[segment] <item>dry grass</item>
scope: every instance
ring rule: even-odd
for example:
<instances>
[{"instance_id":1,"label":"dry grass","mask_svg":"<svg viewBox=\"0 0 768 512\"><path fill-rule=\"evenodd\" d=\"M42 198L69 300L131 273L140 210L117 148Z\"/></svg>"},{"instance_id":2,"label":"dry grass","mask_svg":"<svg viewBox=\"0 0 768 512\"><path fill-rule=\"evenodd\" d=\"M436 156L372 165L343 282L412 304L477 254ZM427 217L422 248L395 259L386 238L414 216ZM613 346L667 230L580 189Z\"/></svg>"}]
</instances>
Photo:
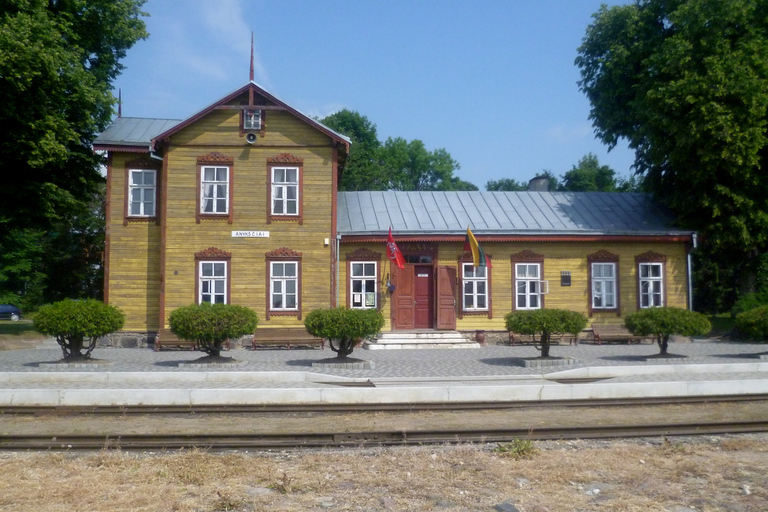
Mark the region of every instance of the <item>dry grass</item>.
<instances>
[{"instance_id":1,"label":"dry grass","mask_svg":"<svg viewBox=\"0 0 768 512\"><path fill-rule=\"evenodd\" d=\"M270 511L355 510L429 511L433 510L486 511L509 499L521 512L624 511L669 511L682 506L699 511L765 512L768 508L768 447L765 436L725 436L681 441L669 440L599 442L589 441L537 442L533 458L517 460L493 450L494 446L429 446L262 453L209 453L197 450L160 454L140 454L111 451L83 455L50 453L0 454L0 510L11 511Z\"/></svg>"}]
</instances>

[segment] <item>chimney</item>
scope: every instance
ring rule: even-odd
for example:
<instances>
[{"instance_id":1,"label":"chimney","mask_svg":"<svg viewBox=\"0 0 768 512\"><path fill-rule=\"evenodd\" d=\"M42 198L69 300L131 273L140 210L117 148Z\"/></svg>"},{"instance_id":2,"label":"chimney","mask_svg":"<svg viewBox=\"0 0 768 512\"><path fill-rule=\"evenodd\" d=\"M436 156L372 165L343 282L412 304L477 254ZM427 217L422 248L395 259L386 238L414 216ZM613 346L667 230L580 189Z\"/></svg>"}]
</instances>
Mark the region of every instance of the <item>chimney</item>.
<instances>
[{"instance_id":1,"label":"chimney","mask_svg":"<svg viewBox=\"0 0 768 512\"><path fill-rule=\"evenodd\" d=\"M544 192L548 191L549 178L545 176L537 176L529 181L528 191L535 191Z\"/></svg>"}]
</instances>

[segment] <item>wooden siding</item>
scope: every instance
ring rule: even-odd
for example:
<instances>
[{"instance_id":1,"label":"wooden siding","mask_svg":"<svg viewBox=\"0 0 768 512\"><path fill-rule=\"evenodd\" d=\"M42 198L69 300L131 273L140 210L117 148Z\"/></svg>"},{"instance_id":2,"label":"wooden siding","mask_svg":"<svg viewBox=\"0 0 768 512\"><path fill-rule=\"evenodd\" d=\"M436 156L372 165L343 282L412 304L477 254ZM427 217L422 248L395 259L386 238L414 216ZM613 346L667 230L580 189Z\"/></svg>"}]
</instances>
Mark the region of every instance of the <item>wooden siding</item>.
<instances>
[{"instance_id":1,"label":"wooden siding","mask_svg":"<svg viewBox=\"0 0 768 512\"><path fill-rule=\"evenodd\" d=\"M624 316L637 310L638 283L635 256L651 251L666 256L664 283L667 305L687 308L687 264L685 243L628 243L622 244L539 242L535 243L490 243L482 244L484 251L493 256L490 288L492 296L492 318L482 315L467 315L457 320L457 330L504 330L504 315L512 310L514 298L513 287L513 270L510 256L525 250L544 255L543 279L549 282L549 293L544 296L544 307L568 309L588 314L591 291L589 286L587 256L603 249L619 256L618 276L621 317L615 312L594 312L589 322L622 324ZM391 262L386 258L382 258L381 280L378 284L381 292L381 310L385 319L385 330L391 330L389 294L385 290L387 275L391 273ZM457 266L457 260L463 253L463 243L439 243L437 265ZM385 253L385 244L370 244L342 244L340 257L343 263L347 254L361 248ZM340 291L340 305L347 305L347 279L346 266L342 264L339 271ZM561 286L560 280L561 271L571 271L571 286ZM460 294L456 303L462 303Z\"/></svg>"}]
</instances>

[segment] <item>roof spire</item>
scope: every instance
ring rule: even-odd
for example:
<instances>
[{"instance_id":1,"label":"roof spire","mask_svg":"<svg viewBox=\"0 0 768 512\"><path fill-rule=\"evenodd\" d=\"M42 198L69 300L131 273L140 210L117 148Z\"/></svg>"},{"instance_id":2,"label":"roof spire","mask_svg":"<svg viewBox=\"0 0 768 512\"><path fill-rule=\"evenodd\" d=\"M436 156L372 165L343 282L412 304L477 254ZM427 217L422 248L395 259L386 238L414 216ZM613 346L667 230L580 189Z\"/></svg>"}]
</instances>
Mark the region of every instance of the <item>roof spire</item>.
<instances>
[{"instance_id":1,"label":"roof spire","mask_svg":"<svg viewBox=\"0 0 768 512\"><path fill-rule=\"evenodd\" d=\"M118 116L119 118L122 117L122 106L121 93L121 89L119 89L118 104Z\"/></svg>"},{"instance_id":2,"label":"roof spire","mask_svg":"<svg viewBox=\"0 0 768 512\"><path fill-rule=\"evenodd\" d=\"M251 38L251 46L250 67L250 82L254 82L254 52L253 37L253 33L252 31Z\"/></svg>"}]
</instances>

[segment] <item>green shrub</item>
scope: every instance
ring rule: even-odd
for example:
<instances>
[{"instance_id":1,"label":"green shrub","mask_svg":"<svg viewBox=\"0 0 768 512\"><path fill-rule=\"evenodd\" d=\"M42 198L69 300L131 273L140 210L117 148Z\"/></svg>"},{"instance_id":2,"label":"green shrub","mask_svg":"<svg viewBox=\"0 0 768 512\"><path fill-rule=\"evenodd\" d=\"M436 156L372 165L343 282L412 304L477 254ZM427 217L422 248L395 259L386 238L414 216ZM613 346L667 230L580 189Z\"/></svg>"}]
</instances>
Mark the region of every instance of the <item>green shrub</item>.
<instances>
[{"instance_id":1,"label":"green shrub","mask_svg":"<svg viewBox=\"0 0 768 512\"><path fill-rule=\"evenodd\" d=\"M549 357L549 351L551 335L569 333L575 336L586 327L588 320L584 314L568 310L558 309L540 309L536 310L517 311L509 313L505 316L506 329L512 332L534 336L534 342L538 334L542 357Z\"/></svg>"},{"instance_id":2,"label":"green shrub","mask_svg":"<svg viewBox=\"0 0 768 512\"><path fill-rule=\"evenodd\" d=\"M528 439L521 439L517 438L508 443L501 443L493 450L496 452L512 458L516 460L529 460L533 458L537 450L532 440Z\"/></svg>"},{"instance_id":3,"label":"green shrub","mask_svg":"<svg viewBox=\"0 0 768 512\"><path fill-rule=\"evenodd\" d=\"M382 315L377 309L359 309L331 308L329 309L317 309L308 314L304 322L307 332L313 336L327 339L332 350L337 353L337 357L341 359L346 358L353 350L356 343L360 340L377 334L385 323Z\"/></svg>"},{"instance_id":4,"label":"green shrub","mask_svg":"<svg viewBox=\"0 0 768 512\"><path fill-rule=\"evenodd\" d=\"M34 330L44 334L55 337L63 352L64 359L85 359L89 358L98 337L103 336L121 329L124 323L124 314L117 308L93 299L79 300L66 299L59 302L42 306L34 317ZM88 348L84 347L85 339L89 339Z\"/></svg>"},{"instance_id":5,"label":"green shrub","mask_svg":"<svg viewBox=\"0 0 768 512\"><path fill-rule=\"evenodd\" d=\"M172 312L169 318L169 324L172 332L181 339L197 342L201 350L212 356L219 356L224 342L229 339L234 339L254 332L258 324L258 318L255 312L246 307L228 304L219 304L201 303L178 308Z\"/></svg>"},{"instance_id":6,"label":"green shrub","mask_svg":"<svg viewBox=\"0 0 768 512\"><path fill-rule=\"evenodd\" d=\"M711 331L712 327L710 322L705 315L685 309L672 307L645 308L628 315L625 319L625 326L633 334L637 336L654 336L660 348L660 354L667 354L669 335L680 335L685 336L706 335Z\"/></svg>"},{"instance_id":7,"label":"green shrub","mask_svg":"<svg viewBox=\"0 0 768 512\"><path fill-rule=\"evenodd\" d=\"M763 289L755 293L750 293L746 294L737 300L732 309L731 312L734 317L741 313L754 309L758 307L768 305L768 289Z\"/></svg>"},{"instance_id":8,"label":"green shrub","mask_svg":"<svg viewBox=\"0 0 768 512\"><path fill-rule=\"evenodd\" d=\"M755 308L737 315L735 324L738 337L747 340L764 341L768 340L768 305Z\"/></svg>"}]
</instances>

